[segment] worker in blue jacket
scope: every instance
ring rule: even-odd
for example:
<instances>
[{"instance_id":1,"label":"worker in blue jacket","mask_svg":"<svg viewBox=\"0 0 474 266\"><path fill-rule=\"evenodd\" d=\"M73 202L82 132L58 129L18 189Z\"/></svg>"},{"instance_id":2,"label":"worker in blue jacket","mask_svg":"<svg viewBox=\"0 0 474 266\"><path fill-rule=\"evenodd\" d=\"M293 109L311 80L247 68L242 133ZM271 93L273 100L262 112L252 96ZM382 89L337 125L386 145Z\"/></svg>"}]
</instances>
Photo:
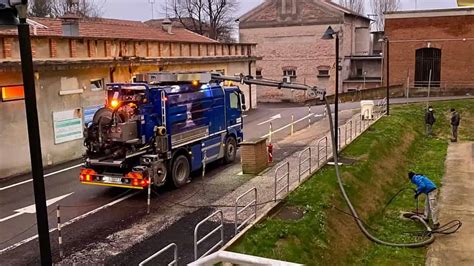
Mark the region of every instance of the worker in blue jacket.
<instances>
[{"instance_id":1,"label":"worker in blue jacket","mask_svg":"<svg viewBox=\"0 0 474 266\"><path fill-rule=\"evenodd\" d=\"M408 174L410 181L417 186L416 194L414 195L416 200L420 194L425 194L426 198L424 212L424 220L429 221L430 215L433 225L433 229L439 228L438 213L437 198L438 194L438 190L436 186L430 179L423 175L414 173L410 171Z\"/></svg>"}]
</instances>

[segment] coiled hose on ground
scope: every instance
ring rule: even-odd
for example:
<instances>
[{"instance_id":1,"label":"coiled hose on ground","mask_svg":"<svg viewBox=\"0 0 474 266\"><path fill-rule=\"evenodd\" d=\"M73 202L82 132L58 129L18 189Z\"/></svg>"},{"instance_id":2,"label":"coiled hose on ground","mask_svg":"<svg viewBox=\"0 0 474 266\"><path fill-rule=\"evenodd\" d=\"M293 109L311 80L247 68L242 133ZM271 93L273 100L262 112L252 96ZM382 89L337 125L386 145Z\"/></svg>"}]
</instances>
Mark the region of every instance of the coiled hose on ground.
<instances>
[{"instance_id":1,"label":"coiled hose on ground","mask_svg":"<svg viewBox=\"0 0 474 266\"><path fill-rule=\"evenodd\" d=\"M378 238L374 236L365 228L364 224L360 218L345 190L342 179L340 175L338 161L338 155L337 153L334 126L330 106L326 96L324 96L325 105L328 111L328 116L330 129L331 139L333 154L335 169L338 183L341 193L355 220L359 228L364 235L370 240L376 243L388 246L399 247L405 247L414 248L423 247L428 245L434 242L435 238L433 234L430 234L428 239L420 242L408 243L394 243L385 241ZM432 230L425 224L424 224L427 228L428 232Z\"/></svg>"}]
</instances>

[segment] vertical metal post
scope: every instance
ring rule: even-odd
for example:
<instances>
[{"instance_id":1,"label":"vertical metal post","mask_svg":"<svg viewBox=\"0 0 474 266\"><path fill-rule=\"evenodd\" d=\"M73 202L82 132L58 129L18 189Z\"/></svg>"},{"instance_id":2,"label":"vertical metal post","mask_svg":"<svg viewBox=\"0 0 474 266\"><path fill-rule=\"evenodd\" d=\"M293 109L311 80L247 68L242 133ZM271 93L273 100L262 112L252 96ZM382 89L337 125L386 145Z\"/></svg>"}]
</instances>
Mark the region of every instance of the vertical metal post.
<instances>
[{"instance_id":1,"label":"vertical metal post","mask_svg":"<svg viewBox=\"0 0 474 266\"><path fill-rule=\"evenodd\" d=\"M291 128L290 126L291 130L291 133L289 134L293 135L294 133L294 116L292 113L291 118Z\"/></svg>"},{"instance_id":2,"label":"vertical metal post","mask_svg":"<svg viewBox=\"0 0 474 266\"><path fill-rule=\"evenodd\" d=\"M272 143L272 122L270 122L269 125L269 143Z\"/></svg>"},{"instance_id":3,"label":"vertical metal post","mask_svg":"<svg viewBox=\"0 0 474 266\"><path fill-rule=\"evenodd\" d=\"M341 141L341 128L339 127L337 128L338 136L338 147L337 145L338 149L340 149Z\"/></svg>"},{"instance_id":4,"label":"vertical metal post","mask_svg":"<svg viewBox=\"0 0 474 266\"><path fill-rule=\"evenodd\" d=\"M61 259L63 258L64 254L63 255L62 240L62 234L61 230L62 226L61 224L60 205L57 205L57 213L56 211L57 217L57 222L58 238L59 254Z\"/></svg>"},{"instance_id":5,"label":"vertical metal post","mask_svg":"<svg viewBox=\"0 0 474 266\"><path fill-rule=\"evenodd\" d=\"M311 126L311 106L309 106L308 109L308 128L312 127Z\"/></svg>"},{"instance_id":6,"label":"vertical metal post","mask_svg":"<svg viewBox=\"0 0 474 266\"><path fill-rule=\"evenodd\" d=\"M390 46L390 42L388 38L386 38L386 46L387 52L386 50L387 58L386 62L387 66L387 87L386 91L387 103L387 110L386 114L387 116L389 115L390 101L390 94L389 90L390 86L390 67L389 63L390 61L389 54Z\"/></svg>"},{"instance_id":7,"label":"vertical metal post","mask_svg":"<svg viewBox=\"0 0 474 266\"><path fill-rule=\"evenodd\" d=\"M248 84L249 90L249 110L253 109L252 108L252 87L250 83ZM251 67L252 61L250 61L248 65L248 75L251 76L252 76L252 65Z\"/></svg>"},{"instance_id":8,"label":"vertical metal post","mask_svg":"<svg viewBox=\"0 0 474 266\"><path fill-rule=\"evenodd\" d=\"M347 132L347 123L344 125L345 129L345 145L347 145L347 138L348 140L347 135L348 137Z\"/></svg>"},{"instance_id":9,"label":"vertical metal post","mask_svg":"<svg viewBox=\"0 0 474 266\"><path fill-rule=\"evenodd\" d=\"M428 108L430 103L430 93L431 85L432 73L432 69L430 69L429 73L428 88L428 98L426 106L426 108Z\"/></svg>"},{"instance_id":10,"label":"vertical metal post","mask_svg":"<svg viewBox=\"0 0 474 266\"><path fill-rule=\"evenodd\" d=\"M36 98L33 63L31 45L29 25L26 20L27 12L27 5L21 5L18 9L20 20L18 27L18 31L23 81L25 96L25 103L27 123L29 144L31 165L33 181L35 204L36 208L37 228L39 239L41 262L42 265L52 265L51 251L49 233L48 217L44 184L43 169L41 146L37 106Z\"/></svg>"},{"instance_id":11,"label":"vertical metal post","mask_svg":"<svg viewBox=\"0 0 474 266\"><path fill-rule=\"evenodd\" d=\"M336 78L335 97L335 101L334 105L335 109L335 114L334 118L335 124L335 129L338 128L339 124L338 113L339 107L338 109L339 93L339 33L336 33L336 75L335 80ZM336 142L338 141L338 133L336 129L335 131L335 138ZM336 150L338 153L338 144L337 142L336 145Z\"/></svg>"},{"instance_id":12,"label":"vertical metal post","mask_svg":"<svg viewBox=\"0 0 474 266\"><path fill-rule=\"evenodd\" d=\"M150 212L151 198L151 178L148 178L148 182L147 195L147 214L151 213Z\"/></svg>"},{"instance_id":13,"label":"vertical metal post","mask_svg":"<svg viewBox=\"0 0 474 266\"><path fill-rule=\"evenodd\" d=\"M207 154L207 149L206 151L205 149L203 158L202 163L202 176L204 179L205 175L206 168Z\"/></svg>"}]
</instances>

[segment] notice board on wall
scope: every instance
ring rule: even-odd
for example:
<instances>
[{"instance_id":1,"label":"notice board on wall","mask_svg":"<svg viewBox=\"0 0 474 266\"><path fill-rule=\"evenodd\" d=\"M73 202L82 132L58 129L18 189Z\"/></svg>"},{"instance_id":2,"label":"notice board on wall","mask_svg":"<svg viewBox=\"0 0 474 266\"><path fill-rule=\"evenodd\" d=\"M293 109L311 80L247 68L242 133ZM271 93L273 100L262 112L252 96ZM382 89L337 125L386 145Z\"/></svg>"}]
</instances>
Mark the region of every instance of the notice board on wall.
<instances>
[{"instance_id":1,"label":"notice board on wall","mask_svg":"<svg viewBox=\"0 0 474 266\"><path fill-rule=\"evenodd\" d=\"M54 138L55 144L58 144L66 142L83 138L83 133L82 112L80 107L75 109L58 112L53 112L53 116Z\"/></svg>"}]
</instances>

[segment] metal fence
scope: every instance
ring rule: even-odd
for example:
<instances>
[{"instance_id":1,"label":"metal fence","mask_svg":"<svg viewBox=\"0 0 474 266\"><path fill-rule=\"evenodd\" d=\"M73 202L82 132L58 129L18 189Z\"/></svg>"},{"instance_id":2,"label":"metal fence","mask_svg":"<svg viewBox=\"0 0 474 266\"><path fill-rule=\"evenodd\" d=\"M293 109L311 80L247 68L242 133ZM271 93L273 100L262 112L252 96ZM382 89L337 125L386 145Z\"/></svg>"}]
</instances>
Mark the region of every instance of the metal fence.
<instances>
[{"instance_id":1,"label":"metal fence","mask_svg":"<svg viewBox=\"0 0 474 266\"><path fill-rule=\"evenodd\" d=\"M167 264L170 266L177 266L178 264L178 248L176 244L174 243L172 243L170 244L154 254L145 260L141 262L140 262L139 266L143 266L155 258L172 249L173 250L174 258L170 263Z\"/></svg>"},{"instance_id":2,"label":"metal fence","mask_svg":"<svg viewBox=\"0 0 474 266\"><path fill-rule=\"evenodd\" d=\"M202 220L195 226L194 233L194 258L197 260L210 254L224 244L224 219L222 210L218 210ZM258 195L257 188L253 187L236 198L235 202L234 217L234 223L235 235L237 235L241 229L248 225L252 219L257 219L257 215ZM345 136L344 144L348 145L348 140L352 141L386 112L386 106L383 99L375 106L380 109L375 112L374 119L365 121L360 118L353 118L344 124ZM286 161L276 168L274 178L274 201L276 202L280 193L284 191L288 194L290 189L290 162ZM298 182L301 182L302 177L307 177L313 174L312 163L312 146L305 149L298 154ZM317 166L315 171L321 167L321 165L328 161L329 157L328 148L328 136L325 136L318 140L316 145L317 153ZM172 249L174 253L174 260L167 265L177 265L178 257L178 250L176 244L172 243L140 263L142 265ZM215 227L208 233L200 238L198 236L199 230L202 225L214 217L218 217L219 225ZM201 255L199 257L199 246L201 245L212 236L218 233L220 237L219 241ZM253 193L253 198L243 206L238 204L243 201L243 199ZM252 213L247 216L239 217L244 212L253 207ZM281 188L278 187L282 180L286 180ZM342 126L338 128L339 132L339 139L341 136ZM340 138L338 143L342 146ZM306 164L308 168L303 168ZM240 224L239 220L243 220ZM213 245L209 243L207 246ZM321 155L324 151L324 156Z\"/></svg>"},{"instance_id":3,"label":"metal fence","mask_svg":"<svg viewBox=\"0 0 474 266\"><path fill-rule=\"evenodd\" d=\"M274 201L277 201L277 195L286 189L287 193L289 192L290 180L290 165L289 161L287 161L281 165L277 168L275 172L274 185ZM285 186L278 190L278 183L286 177L286 181ZM286 171L280 176L278 176L278 173L281 172L280 169L284 169L286 166Z\"/></svg>"},{"instance_id":4,"label":"metal fence","mask_svg":"<svg viewBox=\"0 0 474 266\"><path fill-rule=\"evenodd\" d=\"M196 260L211 253L213 251L219 246L223 246L224 242L224 236L223 213L220 209L204 219L196 225L194 232L194 256L195 260ZM198 237L198 233L199 229L204 223L209 221L209 220L214 217L219 217L220 219L220 224L207 234L206 235L199 239ZM210 237L216 233L216 232L220 232L220 239L216 244L206 251L203 255L199 256L198 255L198 246L205 241Z\"/></svg>"},{"instance_id":5,"label":"metal fence","mask_svg":"<svg viewBox=\"0 0 474 266\"><path fill-rule=\"evenodd\" d=\"M247 191L238 197L235 202L235 234L237 235L240 229L246 225L252 219L256 220L257 216L257 199L258 195L257 190L255 187ZM238 206L239 201L247 195L248 195L254 191L254 195L253 200L244 206L239 210L239 204ZM238 216L246 210L253 206L254 208L254 212L246 218L244 220L239 226L238 224L239 218Z\"/></svg>"},{"instance_id":6,"label":"metal fence","mask_svg":"<svg viewBox=\"0 0 474 266\"><path fill-rule=\"evenodd\" d=\"M310 174L312 171L312 164L311 160L312 154L312 149L311 147L307 147L307 148L300 152L298 156L298 179L300 183L301 181L301 176L302 174L307 172ZM306 163L308 164L308 167L303 169L302 170L302 166ZM302 160L302 156L305 155L307 155L307 157L304 157L306 158Z\"/></svg>"},{"instance_id":7,"label":"metal fence","mask_svg":"<svg viewBox=\"0 0 474 266\"><path fill-rule=\"evenodd\" d=\"M327 161L328 159L328 152L327 154L328 148L328 139L326 135L325 137L319 140L317 146L317 151L318 151L317 155L318 163L318 168L321 164L321 158L320 156L322 151L324 151L325 156L325 160L323 162ZM325 141L324 147L321 147L321 142Z\"/></svg>"}]
</instances>

